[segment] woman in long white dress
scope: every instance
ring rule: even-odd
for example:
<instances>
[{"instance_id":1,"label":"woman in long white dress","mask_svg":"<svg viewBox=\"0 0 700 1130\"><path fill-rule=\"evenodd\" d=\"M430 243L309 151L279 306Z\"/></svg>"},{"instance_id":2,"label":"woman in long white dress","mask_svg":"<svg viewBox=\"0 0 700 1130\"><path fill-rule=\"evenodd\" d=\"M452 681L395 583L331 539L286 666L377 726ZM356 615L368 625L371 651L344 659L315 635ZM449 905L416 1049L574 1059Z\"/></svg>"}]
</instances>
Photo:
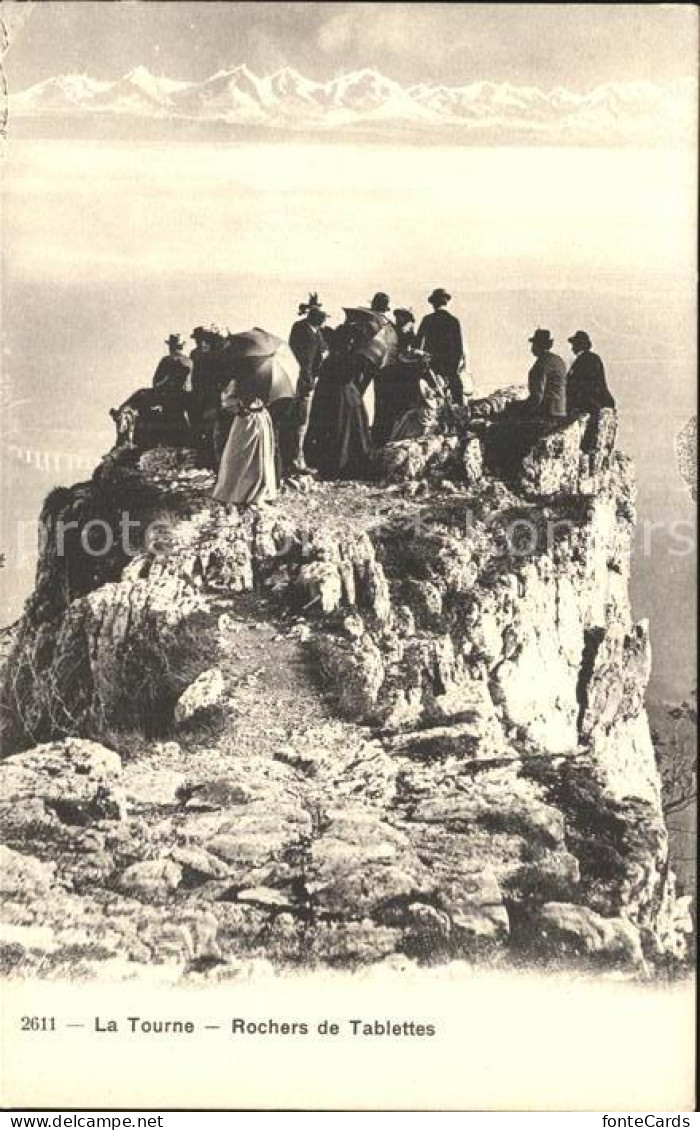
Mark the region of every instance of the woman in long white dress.
<instances>
[{"instance_id":1,"label":"woman in long white dress","mask_svg":"<svg viewBox=\"0 0 700 1130\"><path fill-rule=\"evenodd\" d=\"M236 394L235 381L231 383L222 395L222 407L233 413L233 419L226 443L223 450L213 497L222 503L243 507L274 500L277 496L277 481L275 461L275 436L271 417L260 399L245 401Z\"/></svg>"}]
</instances>

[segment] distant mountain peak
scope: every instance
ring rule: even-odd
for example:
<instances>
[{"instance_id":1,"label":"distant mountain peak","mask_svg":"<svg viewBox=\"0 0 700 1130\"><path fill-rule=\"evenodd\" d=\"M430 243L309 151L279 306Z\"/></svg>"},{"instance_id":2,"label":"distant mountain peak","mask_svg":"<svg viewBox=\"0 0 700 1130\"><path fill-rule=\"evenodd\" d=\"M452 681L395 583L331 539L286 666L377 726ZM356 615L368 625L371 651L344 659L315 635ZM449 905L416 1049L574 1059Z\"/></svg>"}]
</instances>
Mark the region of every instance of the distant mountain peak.
<instances>
[{"instance_id":1,"label":"distant mountain peak","mask_svg":"<svg viewBox=\"0 0 700 1130\"><path fill-rule=\"evenodd\" d=\"M126 79L138 81L154 77L147 66L143 64L139 64L132 68L124 77Z\"/></svg>"},{"instance_id":2,"label":"distant mountain peak","mask_svg":"<svg viewBox=\"0 0 700 1130\"><path fill-rule=\"evenodd\" d=\"M311 81L305 79L296 69L288 65L284 65L270 76L272 78L287 77L302 81Z\"/></svg>"},{"instance_id":3,"label":"distant mountain peak","mask_svg":"<svg viewBox=\"0 0 700 1130\"><path fill-rule=\"evenodd\" d=\"M224 123L232 126L281 127L289 131L412 128L429 130L436 139L443 133L451 140L508 141L520 139L548 144L633 144L670 145L690 141L695 121L695 85L692 78L679 78L661 86L645 80L607 82L583 94L558 86L548 92L535 86L482 79L455 86L426 83L405 86L372 67L363 67L323 82L308 78L287 64L268 75L258 75L243 61L199 81L183 81L156 74L140 63L114 82L99 81L85 74L55 76L10 96L10 112L20 117L84 113L166 119Z\"/></svg>"}]
</instances>

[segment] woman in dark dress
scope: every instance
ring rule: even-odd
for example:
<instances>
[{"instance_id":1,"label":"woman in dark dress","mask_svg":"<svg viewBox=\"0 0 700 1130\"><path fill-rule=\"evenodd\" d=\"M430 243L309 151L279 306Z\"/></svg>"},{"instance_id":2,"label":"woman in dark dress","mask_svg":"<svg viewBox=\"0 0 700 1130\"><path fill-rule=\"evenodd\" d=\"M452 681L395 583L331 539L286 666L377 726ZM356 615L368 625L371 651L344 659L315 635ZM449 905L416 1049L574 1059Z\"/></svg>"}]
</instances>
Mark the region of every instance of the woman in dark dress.
<instances>
[{"instance_id":1,"label":"woman in dark dress","mask_svg":"<svg viewBox=\"0 0 700 1130\"><path fill-rule=\"evenodd\" d=\"M411 309L398 308L393 311L398 341L396 361L379 371L375 378L375 409L372 431L373 442L378 448L389 441L395 426L405 413L421 404L420 380L424 372L424 355L415 352L417 340L414 328L415 318Z\"/></svg>"},{"instance_id":2,"label":"woman in dark dress","mask_svg":"<svg viewBox=\"0 0 700 1130\"><path fill-rule=\"evenodd\" d=\"M307 462L317 469L323 479L365 479L370 476L372 447L368 417L360 388L363 370L363 360L356 352L356 335L352 325L343 324L334 331L331 343L331 351L321 368L312 403L305 452Z\"/></svg>"}]
</instances>

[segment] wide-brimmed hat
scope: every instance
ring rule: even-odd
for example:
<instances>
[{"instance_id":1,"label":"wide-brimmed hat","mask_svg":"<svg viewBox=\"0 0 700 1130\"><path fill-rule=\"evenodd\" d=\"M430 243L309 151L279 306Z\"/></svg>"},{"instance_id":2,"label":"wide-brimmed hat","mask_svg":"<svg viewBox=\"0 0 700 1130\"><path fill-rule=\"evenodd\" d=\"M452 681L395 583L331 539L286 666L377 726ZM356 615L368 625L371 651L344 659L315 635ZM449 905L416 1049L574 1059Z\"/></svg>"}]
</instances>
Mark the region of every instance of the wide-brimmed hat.
<instances>
[{"instance_id":1,"label":"wide-brimmed hat","mask_svg":"<svg viewBox=\"0 0 700 1130\"><path fill-rule=\"evenodd\" d=\"M171 333L165 341L168 346L176 345L174 346L183 347L185 344L185 339L181 334L177 333Z\"/></svg>"},{"instance_id":2,"label":"wide-brimmed hat","mask_svg":"<svg viewBox=\"0 0 700 1130\"><path fill-rule=\"evenodd\" d=\"M533 336L528 339L532 344L551 346L554 342L549 330L539 328L534 331Z\"/></svg>"},{"instance_id":3,"label":"wide-brimmed hat","mask_svg":"<svg viewBox=\"0 0 700 1130\"><path fill-rule=\"evenodd\" d=\"M399 307L394 309L393 312L394 317L397 322L403 322L405 325L411 322L415 322L415 316L412 309Z\"/></svg>"},{"instance_id":4,"label":"wide-brimmed hat","mask_svg":"<svg viewBox=\"0 0 700 1130\"><path fill-rule=\"evenodd\" d=\"M387 313L390 308L390 300L389 295L384 292L376 292L373 297L370 304L372 310L381 313Z\"/></svg>"},{"instance_id":5,"label":"wide-brimmed hat","mask_svg":"<svg viewBox=\"0 0 700 1130\"><path fill-rule=\"evenodd\" d=\"M207 337L208 333L204 326L200 325L194 328L190 336L192 339L197 340L205 339Z\"/></svg>"},{"instance_id":6,"label":"wide-brimmed hat","mask_svg":"<svg viewBox=\"0 0 700 1130\"><path fill-rule=\"evenodd\" d=\"M570 344L580 344L586 347L591 347L591 340L587 332L582 330L577 330L572 336L567 339Z\"/></svg>"},{"instance_id":7,"label":"wide-brimmed hat","mask_svg":"<svg viewBox=\"0 0 700 1130\"><path fill-rule=\"evenodd\" d=\"M439 287L434 289L432 293L428 297L427 301L432 304L437 303L445 303L451 301L452 295L443 288Z\"/></svg>"}]
</instances>

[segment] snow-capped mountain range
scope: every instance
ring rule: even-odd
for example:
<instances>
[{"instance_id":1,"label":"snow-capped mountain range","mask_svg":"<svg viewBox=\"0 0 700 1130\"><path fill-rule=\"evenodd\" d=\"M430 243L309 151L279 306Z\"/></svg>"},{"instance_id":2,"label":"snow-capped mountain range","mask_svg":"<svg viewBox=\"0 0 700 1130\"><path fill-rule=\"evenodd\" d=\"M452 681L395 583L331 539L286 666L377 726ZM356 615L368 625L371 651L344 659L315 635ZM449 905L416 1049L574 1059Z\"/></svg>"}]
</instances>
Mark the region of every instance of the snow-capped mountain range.
<instances>
[{"instance_id":1,"label":"snow-capped mountain range","mask_svg":"<svg viewBox=\"0 0 700 1130\"><path fill-rule=\"evenodd\" d=\"M310 80L288 66L268 76L258 76L244 64L219 72L200 82L181 81L155 75L141 65L115 81L100 81L80 73L51 78L9 97L9 118L92 115L224 124L301 131L372 130L422 130L466 140L495 139L499 136L557 144L629 143L667 145L686 141L696 128L697 108L694 80L685 77L660 86L648 81L609 82L581 95L559 86L547 92L535 87L483 81L454 86L421 84L407 87L369 68L322 82Z\"/></svg>"}]
</instances>

